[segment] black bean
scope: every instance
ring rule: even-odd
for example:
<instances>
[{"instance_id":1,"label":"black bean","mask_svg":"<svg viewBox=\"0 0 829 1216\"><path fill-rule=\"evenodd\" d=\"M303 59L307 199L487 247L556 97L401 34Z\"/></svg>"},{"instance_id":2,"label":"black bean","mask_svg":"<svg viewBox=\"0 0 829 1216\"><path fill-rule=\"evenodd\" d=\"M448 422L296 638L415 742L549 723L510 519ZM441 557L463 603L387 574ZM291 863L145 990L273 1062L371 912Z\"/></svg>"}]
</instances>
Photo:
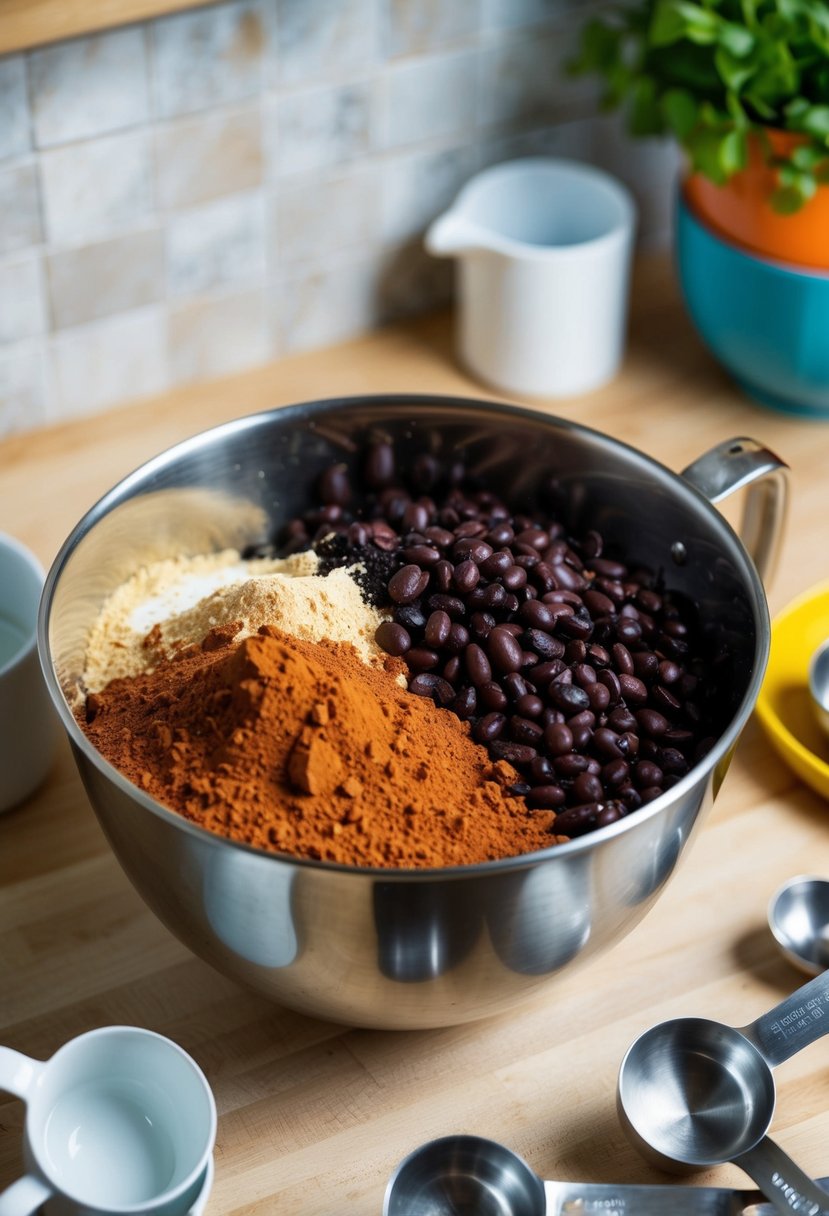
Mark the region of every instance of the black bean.
<instances>
[{"instance_id":1,"label":"black bean","mask_svg":"<svg viewBox=\"0 0 829 1216\"><path fill-rule=\"evenodd\" d=\"M562 658L566 647L559 639L540 629L534 628L528 628L521 636L521 643L527 649L532 651L542 659Z\"/></svg>"},{"instance_id":2,"label":"black bean","mask_svg":"<svg viewBox=\"0 0 829 1216\"><path fill-rule=\"evenodd\" d=\"M525 717L536 719L540 717L544 707L542 699L533 693L525 693L516 700L515 708L517 713Z\"/></svg>"},{"instance_id":3,"label":"black bean","mask_svg":"<svg viewBox=\"0 0 829 1216\"><path fill-rule=\"evenodd\" d=\"M438 593L444 593L448 591L451 585L454 568L450 562L444 558L435 563L431 570L433 584Z\"/></svg>"},{"instance_id":4,"label":"black bean","mask_svg":"<svg viewBox=\"0 0 829 1216\"><path fill-rule=\"evenodd\" d=\"M352 492L347 467L344 463L338 463L324 470L319 479L319 489L320 497L325 504L335 504L341 507L350 501Z\"/></svg>"},{"instance_id":5,"label":"black bean","mask_svg":"<svg viewBox=\"0 0 829 1216\"><path fill-rule=\"evenodd\" d=\"M598 801L603 797L604 788L600 779L588 771L578 774L573 783L572 790L573 795L580 803Z\"/></svg>"},{"instance_id":6,"label":"black bean","mask_svg":"<svg viewBox=\"0 0 829 1216\"><path fill-rule=\"evenodd\" d=\"M539 724L516 714L510 721L510 734L517 742L529 744L535 747L539 745L544 732L543 727Z\"/></svg>"},{"instance_id":7,"label":"black bean","mask_svg":"<svg viewBox=\"0 0 829 1216\"><path fill-rule=\"evenodd\" d=\"M605 685L596 682L590 685L586 689L590 703L590 707L594 712L599 713L604 711L608 708L610 700L610 693Z\"/></svg>"},{"instance_id":8,"label":"black bean","mask_svg":"<svg viewBox=\"0 0 829 1216\"><path fill-rule=\"evenodd\" d=\"M659 661L657 656L653 652L645 651L638 651L631 654L633 665L633 673L644 681L651 681L657 678L659 670Z\"/></svg>"},{"instance_id":9,"label":"black bean","mask_svg":"<svg viewBox=\"0 0 829 1216\"><path fill-rule=\"evenodd\" d=\"M680 750L672 747L664 747L660 749L659 758L660 764L664 772L673 775L682 776L687 772L689 767L688 762Z\"/></svg>"},{"instance_id":10,"label":"black bean","mask_svg":"<svg viewBox=\"0 0 829 1216\"><path fill-rule=\"evenodd\" d=\"M393 479L395 470L394 452L391 444L384 442L378 442L370 446L367 452L364 472L366 481L371 488L376 489L384 487Z\"/></svg>"},{"instance_id":11,"label":"black bean","mask_svg":"<svg viewBox=\"0 0 829 1216\"><path fill-rule=\"evenodd\" d=\"M455 691L451 684L442 678L431 673L420 673L409 683L409 691L421 696L429 697L441 706L448 706L454 698Z\"/></svg>"},{"instance_id":12,"label":"black bean","mask_svg":"<svg viewBox=\"0 0 829 1216\"><path fill-rule=\"evenodd\" d=\"M616 822L624 816L624 811L622 805L617 803L607 803L599 812L596 819L596 827L601 828Z\"/></svg>"},{"instance_id":13,"label":"black bean","mask_svg":"<svg viewBox=\"0 0 829 1216\"><path fill-rule=\"evenodd\" d=\"M475 688L462 688L455 699L452 703L451 708L456 715L464 722L473 717L478 709L478 697L475 692Z\"/></svg>"},{"instance_id":14,"label":"black bean","mask_svg":"<svg viewBox=\"0 0 829 1216\"><path fill-rule=\"evenodd\" d=\"M616 607L613 600L603 593L595 588L589 588L584 595L584 602L593 617L612 615Z\"/></svg>"},{"instance_id":15,"label":"black bean","mask_svg":"<svg viewBox=\"0 0 829 1216\"><path fill-rule=\"evenodd\" d=\"M599 682L607 688L610 695L609 705L614 705L618 703L621 697L621 687L619 678L614 671L607 668L598 672L597 678Z\"/></svg>"},{"instance_id":16,"label":"black bean","mask_svg":"<svg viewBox=\"0 0 829 1216\"><path fill-rule=\"evenodd\" d=\"M600 755L611 759L622 758L622 751L619 745L619 736L612 730L607 727L597 727L593 735L593 746Z\"/></svg>"},{"instance_id":17,"label":"black bean","mask_svg":"<svg viewBox=\"0 0 829 1216\"><path fill-rule=\"evenodd\" d=\"M558 708L566 712L573 713L589 708L590 702L587 693L579 687L557 680L548 686L548 696L551 702Z\"/></svg>"},{"instance_id":18,"label":"black bean","mask_svg":"<svg viewBox=\"0 0 829 1216\"><path fill-rule=\"evenodd\" d=\"M597 676L594 668L587 663L579 662L573 668L573 677L575 682L581 687L589 692L589 686L597 682Z\"/></svg>"},{"instance_id":19,"label":"black bean","mask_svg":"<svg viewBox=\"0 0 829 1216\"><path fill-rule=\"evenodd\" d=\"M677 697L667 688L660 684L654 686L651 691L651 698L654 704L660 709L670 714L675 714L681 709L681 703Z\"/></svg>"},{"instance_id":20,"label":"black bean","mask_svg":"<svg viewBox=\"0 0 829 1216\"><path fill-rule=\"evenodd\" d=\"M663 735L669 728L670 724L666 718L656 710L647 707L638 710L635 715L639 727L648 735L657 738Z\"/></svg>"},{"instance_id":21,"label":"black bean","mask_svg":"<svg viewBox=\"0 0 829 1216\"><path fill-rule=\"evenodd\" d=\"M439 610L431 613L426 623L424 639L429 647L443 647L448 639L452 623L447 613Z\"/></svg>"},{"instance_id":22,"label":"black bean","mask_svg":"<svg viewBox=\"0 0 829 1216\"><path fill-rule=\"evenodd\" d=\"M455 652L462 651L466 646L471 638L469 632L460 622L452 622L450 626L449 633L445 645L448 650Z\"/></svg>"},{"instance_id":23,"label":"black bean","mask_svg":"<svg viewBox=\"0 0 829 1216\"><path fill-rule=\"evenodd\" d=\"M492 671L490 661L482 648L475 643L470 643L464 652L465 666L471 681L477 688L491 681Z\"/></svg>"},{"instance_id":24,"label":"black bean","mask_svg":"<svg viewBox=\"0 0 829 1216\"><path fill-rule=\"evenodd\" d=\"M646 686L638 677L622 673L619 676L619 682L623 697L630 704L638 705L643 704L647 701L648 695L648 691Z\"/></svg>"},{"instance_id":25,"label":"black bean","mask_svg":"<svg viewBox=\"0 0 829 1216\"><path fill-rule=\"evenodd\" d=\"M396 604L410 604L422 594L429 582L429 576L418 565L410 564L402 567L390 580L388 586L389 595Z\"/></svg>"},{"instance_id":26,"label":"black bean","mask_svg":"<svg viewBox=\"0 0 829 1216\"><path fill-rule=\"evenodd\" d=\"M406 562L414 564L422 567L429 567L435 565L440 559L440 553L437 549L425 544L416 544L403 549L402 554Z\"/></svg>"},{"instance_id":27,"label":"black bean","mask_svg":"<svg viewBox=\"0 0 829 1216\"><path fill-rule=\"evenodd\" d=\"M554 776L554 771L552 763L547 756L539 755L530 763L529 770L529 775L534 782L538 784L548 784Z\"/></svg>"},{"instance_id":28,"label":"black bean","mask_svg":"<svg viewBox=\"0 0 829 1216\"><path fill-rule=\"evenodd\" d=\"M615 670L621 676L622 674L633 675L634 669L632 657L626 646L620 642L616 642L611 648L611 656Z\"/></svg>"},{"instance_id":29,"label":"black bean","mask_svg":"<svg viewBox=\"0 0 829 1216\"><path fill-rule=\"evenodd\" d=\"M628 567L620 562L598 557L589 561L588 566L597 574L604 578L616 580L624 579L627 575Z\"/></svg>"},{"instance_id":30,"label":"black bean","mask_svg":"<svg viewBox=\"0 0 829 1216\"><path fill-rule=\"evenodd\" d=\"M560 756L571 752L573 747L573 736L572 731L565 723L557 723L546 727L544 737L547 750L554 756Z\"/></svg>"},{"instance_id":31,"label":"black bean","mask_svg":"<svg viewBox=\"0 0 829 1216\"><path fill-rule=\"evenodd\" d=\"M503 673L519 670L522 664L523 653L520 644L512 634L500 626L496 626L490 633L486 641L487 653L494 668Z\"/></svg>"},{"instance_id":32,"label":"black bean","mask_svg":"<svg viewBox=\"0 0 829 1216\"><path fill-rule=\"evenodd\" d=\"M461 661L459 655L454 655L445 663L442 674L444 678L454 685L457 682L461 673Z\"/></svg>"},{"instance_id":33,"label":"black bean","mask_svg":"<svg viewBox=\"0 0 829 1216\"><path fill-rule=\"evenodd\" d=\"M554 831L558 834L573 837L581 836L594 829L597 825L598 814L604 809L603 803L595 802L572 807L557 813L554 825Z\"/></svg>"},{"instance_id":34,"label":"black bean","mask_svg":"<svg viewBox=\"0 0 829 1216\"><path fill-rule=\"evenodd\" d=\"M611 787L620 786L629 780L630 772L630 766L622 757L609 761L601 768L601 777L606 786Z\"/></svg>"},{"instance_id":35,"label":"black bean","mask_svg":"<svg viewBox=\"0 0 829 1216\"><path fill-rule=\"evenodd\" d=\"M408 630L418 630L424 627L426 622L426 617L418 604L397 606L394 611L394 620Z\"/></svg>"},{"instance_id":36,"label":"black bean","mask_svg":"<svg viewBox=\"0 0 829 1216\"><path fill-rule=\"evenodd\" d=\"M509 672L501 680L502 687L511 701L516 702L530 691L526 680L517 672Z\"/></svg>"},{"instance_id":37,"label":"black bean","mask_svg":"<svg viewBox=\"0 0 829 1216\"><path fill-rule=\"evenodd\" d=\"M491 747L491 753L498 759L503 759L515 765L528 764L538 755L534 747L520 743L497 740Z\"/></svg>"},{"instance_id":38,"label":"black bean","mask_svg":"<svg viewBox=\"0 0 829 1216\"><path fill-rule=\"evenodd\" d=\"M562 787L557 784L547 784L534 786L526 796L527 805L534 809L554 809L564 804L566 796Z\"/></svg>"},{"instance_id":39,"label":"black bean","mask_svg":"<svg viewBox=\"0 0 829 1216\"><path fill-rule=\"evenodd\" d=\"M473 738L482 743L491 743L501 735L507 722L507 718L504 714L496 712L490 712L476 722L472 729Z\"/></svg>"},{"instance_id":40,"label":"black bean","mask_svg":"<svg viewBox=\"0 0 829 1216\"><path fill-rule=\"evenodd\" d=\"M480 701L487 710L494 711L502 711L507 708L508 701L507 697L503 690L498 683L490 680L484 682L477 686L478 696Z\"/></svg>"},{"instance_id":41,"label":"black bean","mask_svg":"<svg viewBox=\"0 0 829 1216\"><path fill-rule=\"evenodd\" d=\"M631 711L627 707L619 706L608 715L608 725L618 734L635 730L637 725L636 719Z\"/></svg>"},{"instance_id":42,"label":"black bean","mask_svg":"<svg viewBox=\"0 0 829 1216\"><path fill-rule=\"evenodd\" d=\"M631 618L623 618L618 621L616 627L616 634L622 643L632 643L637 641L642 635L643 631L642 626L639 621Z\"/></svg>"},{"instance_id":43,"label":"black bean","mask_svg":"<svg viewBox=\"0 0 829 1216\"><path fill-rule=\"evenodd\" d=\"M417 647L409 650L406 655L406 661L410 669L416 671L427 671L436 667L439 661L439 656L435 651L421 647Z\"/></svg>"},{"instance_id":44,"label":"black bean","mask_svg":"<svg viewBox=\"0 0 829 1216\"><path fill-rule=\"evenodd\" d=\"M430 595L427 601L427 606L431 612L442 611L448 614L453 620L463 618L466 614L466 606L463 600L457 597L440 593Z\"/></svg>"},{"instance_id":45,"label":"black bean","mask_svg":"<svg viewBox=\"0 0 829 1216\"><path fill-rule=\"evenodd\" d=\"M375 639L378 645L390 655L399 656L403 655L411 648L411 637L404 627L391 621L385 620L376 628Z\"/></svg>"},{"instance_id":46,"label":"black bean","mask_svg":"<svg viewBox=\"0 0 829 1216\"><path fill-rule=\"evenodd\" d=\"M573 751L555 757L553 761L553 768L558 776L565 779L571 779L588 769L588 757Z\"/></svg>"},{"instance_id":47,"label":"black bean","mask_svg":"<svg viewBox=\"0 0 829 1216\"><path fill-rule=\"evenodd\" d=\"M527 584L527 570L517 565L513 565L506 570L502 576L502 581L505 588L509 591L514 592L526 586Z\"/></svg>"},{"instance_id":48,"label":"black bean","mask_svg":"<svg viewBox=\"0 0 829 1216\"><path fill-rule=\"evenodd\" d=\"M489 633L496 623L495 619L490 613L476 612L471 615L469 626L471 635L480 641L485 640Z\"/></svg>"},{"instance_id":49,"label":"black bean","mask_svg":"<svg viewBox=\"0 0 829 1216\"><path fill-rule=\"evenodd\" d=\"M663 791L659 786L651 786L640 790L639 792L643 804L647 804L653 801L662 795Z\"/></svg>"},{"instance_id":50,"label":"black bean","mask_svg":"<svg viewBox=\"0 0 829 1216\"><path fill-rule=\"evenodd\" d=\"M403 512L402 521L404 528L410 531L422 532L430 524L429 513L425 506L421 504L413 502L409 502L405 507Z\"/></svg>"},{"instance_id":51,"label":"black bean","mask_svg":"<svg viewBox=\"0 0 829 1216\"><path fill-rule=\"evenodd\" d=\"M663 770L654 762L646 760L641 760L633 767L633 779L636 786L640 791L648 787L657 786L661 787L664 779Z\"/></svg>"},{"instance_id":52,"label":"black bean","mask_svg":"<svg viewBox=\"0 0 829 1216\"><path fill-rule=\"evenodd\" d=\"M466 559L458 564L454 569L453 578L454 585L463 593L470 591L478 584L480 577L480 572L478 566L470 559Z\"/></svg>"}]
</instances>

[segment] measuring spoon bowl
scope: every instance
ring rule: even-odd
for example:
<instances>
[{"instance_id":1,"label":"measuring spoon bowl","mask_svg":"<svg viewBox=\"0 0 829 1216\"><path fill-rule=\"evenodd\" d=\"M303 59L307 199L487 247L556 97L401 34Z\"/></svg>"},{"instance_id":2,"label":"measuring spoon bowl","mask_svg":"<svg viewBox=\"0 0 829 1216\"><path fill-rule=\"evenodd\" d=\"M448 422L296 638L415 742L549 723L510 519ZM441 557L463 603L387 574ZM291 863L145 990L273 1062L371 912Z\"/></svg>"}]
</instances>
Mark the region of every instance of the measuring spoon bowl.
<instances>
[{"instance_id":1,"label":"measuring spoon bowl","mask_svg":"<svg viewBox=\"0 0 829 1216\"><path fill-rule=\"evenodd\" d=\"M772 1210L758 1191L740 1191L729 1188L542 1181L519 1155L496 1142L472 1135L454 1135L424 1143L403 1160L391 1177L385 1195L383 1216L667 1216L764 1216Z\"/></svg>"},{"instance_id":2,"label":"measuring spoon bowl","mask_svg":"<svg viewBox=\"0 0 829 1216\"><path fill-rule=\"evenodd\" d=\"M782 952L795 966L811 975L818 975L829 967L829 880L812 876L796 876L782 885L771 898L768 910L769 927Z\"/></svg>"},{"instance_id":3,"label":"measuring spoon bowl","mask_svg":"<svg viewBox=\"0 0 829 1216\"><path fill-rule=\"evenodd\" d=\"M665 1168L697 1168L732 1162L744 1168L780 1212L805 1211L811 1216L829 1210L829 1197L766 1135L774 1114L775 1090L772 1068L829 1031L829 974L824 972L755 1021L739 1029L701 1018L675 1019L655 1026L635 1040L622 1061L617 1088L617 1107L623 1127L641 1154Z\"/></svg>"},{"instance_id":4,"label":"measuring spoon bowl","mask_svg":"<svg viewBox=\"0 0 829 1216\"><path fill-rule=\"evenodd\" d=\"M545 1216L546 1204L543 1182L519 1156L499 1143L472 1135L454 1135L430 1141L416 1149L402 1161L390 1179L385 1194L383 1216Z\"/></svg>"}]
</instances>

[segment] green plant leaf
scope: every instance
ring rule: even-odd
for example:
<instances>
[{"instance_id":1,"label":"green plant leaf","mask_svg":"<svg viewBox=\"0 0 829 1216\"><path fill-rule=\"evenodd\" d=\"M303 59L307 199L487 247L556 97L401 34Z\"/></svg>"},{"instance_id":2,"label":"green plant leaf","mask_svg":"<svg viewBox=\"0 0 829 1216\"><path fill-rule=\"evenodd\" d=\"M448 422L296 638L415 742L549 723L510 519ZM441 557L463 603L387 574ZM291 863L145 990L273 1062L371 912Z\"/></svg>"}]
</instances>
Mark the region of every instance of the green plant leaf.
<instances>
[{"instance_id":1,"label":"green plant leaf","mask_svg":"<svg viewBox=\"0 0 829 1216\"><path fill-rule=\"evenodd\" d=\"M726 178L745 168L747 162L748 148L746 132L740 131L731 131L723 136L720 143L720 163Z\"/></svg>"},{"instance_id":2,"label":"green plant leaf","mask_svg":"<svg viewBox=\"0 0 829 1216\"><path fill-rule=\"evenodd\" d=\"M720 20L716 14L697 4L679 0L657 0L649 30L649 41L652 46L666 46L683 39L702 44L709 44L715 41Z\"/></svg>"},{"instance_id":3,"label":"green plant leaf","mask_svg":"<svg viewBox=\"0 0 829 1216\"><path fill-rule=\"evenodd\" d=\"M754 63L741 58L737 58L721 45L716 49L714 60L717 71L725 86L734 93L739 93L755 73L756 67Z\"/></svg>"},{"instance_id":4,"label":"green plant leaf","mask_svg":"<svg viewBox=\"0 0 829 1216\"><path fill-rule=\"evenodd\" d=\"M666 91L662 97L662 110L664 118L669 128L681 142L690 134L697 122L698 117L697 104L693 96L687 89L674 88Z\"/></svg>"},{"instance_id":5,"label":"green plant leaf","mask_svg":"<svg viewBox=\"0 0 829 1216\"><path fill-rule=\"evenodd\" d=\"M755 37L751 31L735 23L724 21L719 26L717 33L718 45L735 58L742 59L749 55L755 47Z\"/></svg>"}]
</instances>

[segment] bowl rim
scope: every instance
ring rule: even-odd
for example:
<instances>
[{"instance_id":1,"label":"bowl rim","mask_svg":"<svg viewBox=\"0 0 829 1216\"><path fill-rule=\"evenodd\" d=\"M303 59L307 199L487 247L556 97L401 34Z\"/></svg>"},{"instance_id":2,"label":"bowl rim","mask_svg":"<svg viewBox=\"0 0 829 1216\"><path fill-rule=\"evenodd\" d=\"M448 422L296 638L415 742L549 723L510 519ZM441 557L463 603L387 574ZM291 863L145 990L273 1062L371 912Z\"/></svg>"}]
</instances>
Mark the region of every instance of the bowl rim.
<instances>
[{"instance_id":1,"label":"bowl rim","mask_svg":"<svg viewBox=\"0 0 829 1216\"><path fill-rule=\"evenodd\" d=\"M433 882L438 878L475 878L483 874L517 871L558 857L567 858L592 851L661 814L669 804L684 795L730 754L757 701L770 652L770 619L765 590L755 567L739 536L713 503L691 483L645 452L600 430L544 411L497 400L441 394L387 393L324 398L273 407L224 422L201 431L161 451L120 479L85 512L64 540L48 571L38 611L37 638L39 659L48 690L72 745L130 800L169 825L211 845L228 847L280 864L378 879ZM741 559L759 613L751 673L738 708L710 751L669 790L621 820L566 842L523 854L463 865L424 867L361 866L279 853L242 842L204 828L158 802L123 776L91 743L74 716L56 674L49 644L49 624L55 589L67 561L83 539L126 491L209 441L214 442L231 433L262 426L274 418L308 422L346 407L381 410L390 406L448 408L460 413L482 411L589 436L646 466L653 475L698 504L731 539Z\"/></svg>"},{"instance_id":2,"label":"bowl rim","mask_svg":"<svg viewBox=\"0 0 829 1216\"><path fill-rule=\"evenodd\" d=\"M793 277L829 284L829 268L812 268L759 253L726 238L698 215L686 197L684 183L680 183L677 192L676 208L679 219L700 229L708 238L737 259L743 259L749 263L755 263L771 272L778 278L789 279Z\"/></svg>"}]
</instances>

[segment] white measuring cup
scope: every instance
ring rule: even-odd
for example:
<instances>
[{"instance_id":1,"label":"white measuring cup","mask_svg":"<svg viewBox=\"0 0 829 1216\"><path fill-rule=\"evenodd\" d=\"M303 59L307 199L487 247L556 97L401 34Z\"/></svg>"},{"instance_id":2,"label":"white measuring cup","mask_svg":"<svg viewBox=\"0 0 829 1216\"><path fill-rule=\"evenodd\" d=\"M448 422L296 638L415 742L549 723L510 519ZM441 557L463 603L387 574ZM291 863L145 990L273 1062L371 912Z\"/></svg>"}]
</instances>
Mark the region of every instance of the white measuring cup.
<instances>
[{"instance_id":1,"label":"white measuring cup","mask_svg":"<svg viewBox=\"0 0 829 1216\"><path fill-rule=\"evenodd\" d=\"M120 1025L94 1030L69 1041L44 1063L0 1046L0 1088L21 1098L27 1105L24 1133L24 1158L28 1172L0 1195L0 1216L28 1216L44 1203L50 1216L178 1216L191 1210L206 1188L217 1123L213 1094L199 1066L176 1043L148 1030Z\"/></svg>"},{"instance_id":2,"label":"white measuring cup","mask_svg":"<svg viewBox=\"0 0 829 1216\"><path fill-rule=\"evenodd\" d=\"M636 214L633 199L622 183L591 165L550 158L526 158L495 166L472 178L449 209L429 227L424 246L433 256L458 258L459 318L458 346L460 360L477 376L507 393L530 396L563 397L585 393L610 380L618 368L624 348L630 264Z\"/></svg>"}]
</instances>

